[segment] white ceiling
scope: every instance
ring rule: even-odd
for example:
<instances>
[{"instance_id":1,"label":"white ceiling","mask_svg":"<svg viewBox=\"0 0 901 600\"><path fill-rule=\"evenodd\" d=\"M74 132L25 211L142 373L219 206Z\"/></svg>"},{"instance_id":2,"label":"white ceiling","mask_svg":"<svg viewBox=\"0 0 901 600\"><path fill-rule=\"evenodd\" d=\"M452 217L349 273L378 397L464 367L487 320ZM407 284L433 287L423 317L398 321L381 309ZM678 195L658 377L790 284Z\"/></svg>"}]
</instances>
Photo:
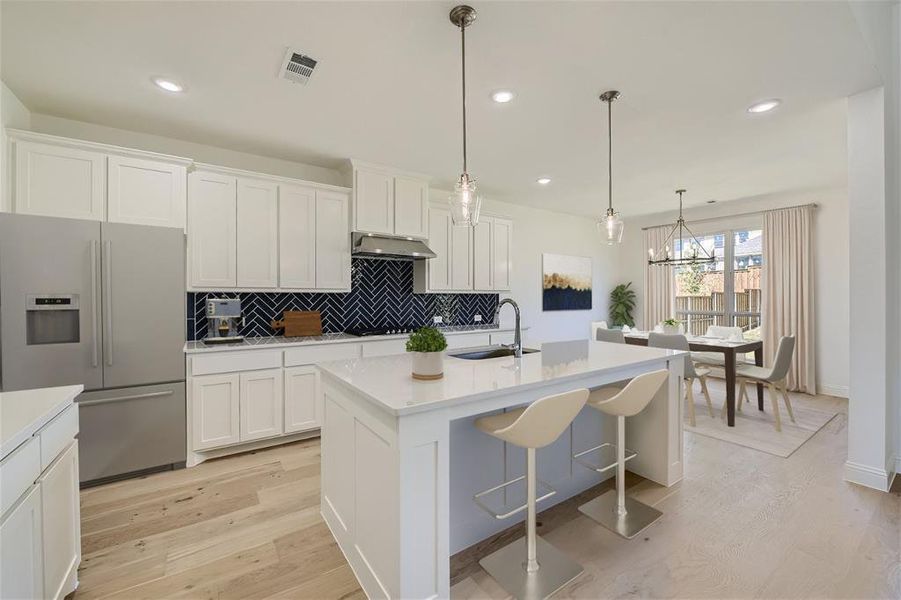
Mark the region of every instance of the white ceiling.
<instances>
[{"instance_id":1,"label":"white ceiling","mask_svg":"<svg viewBox=\"0 0 901 600\"><path fill-rule=\"evenodd\" d=\"M840 185L845 182L845 96L879 84L878 74L845 2L479 2L477 22L467 31L470 170L486 193L509 201L580 214L598 214L606 202L606 112L597 94L614 87L624 94L614 106L614 204L627 216L673 208L675 187L687 187L687 205L791 190ZM282 2L25 2L4 0L2 4L2 79L32 111L330 167L350 156L430 174L441 184L453 180L460 172L459 33L446 19L453 2ZM321 61L306 87L275 78L287 46L296 47ZM153 74L172 77L189 88L181 97L163 94L149 82ZM769 115L748 115L745 110L753 101L781 97L784 105ZM518 96L508 105L493 104L488 95L497 88L512 88ZM551 186L537 186L536 177L552 176Z\"/></svg>"}]
</instances>

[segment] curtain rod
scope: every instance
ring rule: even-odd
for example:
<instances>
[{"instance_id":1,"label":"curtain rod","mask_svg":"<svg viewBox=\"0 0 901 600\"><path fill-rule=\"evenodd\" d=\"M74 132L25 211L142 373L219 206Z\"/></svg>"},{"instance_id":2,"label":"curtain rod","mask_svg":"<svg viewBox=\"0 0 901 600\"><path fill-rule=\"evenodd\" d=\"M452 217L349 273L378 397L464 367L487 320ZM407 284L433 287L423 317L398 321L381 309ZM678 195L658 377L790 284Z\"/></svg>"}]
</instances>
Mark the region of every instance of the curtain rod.
<instances>
[{"instance_id":1,"label":"curtain rod","mask_svg":"<svg viewBox=\"0 0 901 600\"><path fill-rule=\"evenodd\" d=\"M757 215L761 215L772 210L780 210L796 208L810 207L815 209L818 208L818 204L814 203L807 203L809 204L796 205L764 210L752 211L742 213L725 215L700 219L685 220L691 223L704 223L708 222L741 217ZM652 228L670 225L673 223L662 223L664 224L641 227L641 232Z\"/></svg>"}]
</instances>

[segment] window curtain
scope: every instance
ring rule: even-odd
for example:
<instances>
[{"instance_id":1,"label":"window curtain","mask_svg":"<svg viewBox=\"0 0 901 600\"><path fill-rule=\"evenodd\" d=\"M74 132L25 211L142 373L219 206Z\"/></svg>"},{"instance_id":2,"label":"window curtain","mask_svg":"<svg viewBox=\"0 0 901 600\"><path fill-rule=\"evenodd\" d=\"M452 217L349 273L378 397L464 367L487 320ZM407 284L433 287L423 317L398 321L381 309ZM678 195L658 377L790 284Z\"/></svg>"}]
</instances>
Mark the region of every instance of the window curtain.
<instances>
[{"instance_id":1,"label":"window curtain","mask_svg":"<svg viewBox=\"0 0 901 600\"><path fill-rule=\"evenodd\" d=\"M813 291L812 224L813 206L801 206L764 212L763 243L764 253L763 277L762 324L765 364L772 365L779 338L785 335L794 335L797 341L788 377L788 389L814 394L816 390L814 307Z\"/></svg>"},{"instance_id":2,"label":"window curtain","mask_svg":"<svg viewBox=\"0 0 901 600\"><path fill-rule=\"evenodd\" d=\"M644 328L649 331L663 320L674 317L674 268L670 266L662 266L646 264L644 316ZM652 249L656 252L662 251L667 236L672 228L672 225L648 228L645 232L645 249Z\"/></svg>"}]
</instances>

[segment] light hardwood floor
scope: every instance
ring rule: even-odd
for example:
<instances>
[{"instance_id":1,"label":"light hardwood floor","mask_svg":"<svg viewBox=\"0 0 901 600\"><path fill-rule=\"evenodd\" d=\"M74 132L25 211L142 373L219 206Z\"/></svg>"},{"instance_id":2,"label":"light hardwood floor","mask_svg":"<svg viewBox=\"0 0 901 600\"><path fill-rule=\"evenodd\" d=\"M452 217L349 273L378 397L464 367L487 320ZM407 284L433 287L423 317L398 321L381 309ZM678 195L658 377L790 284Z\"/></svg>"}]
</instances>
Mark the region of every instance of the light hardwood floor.
<instances>
[{"instance_id":1,"label":"light hardwood floor","mask_svg":"<svg viewBox=\"0 0 901 600\"><path fill-rule=\"evenodd\" d=\"M643 480L629 492L663 510L664 518L636 540L623 540L579 514L572 504L542 514L542 536L585 566L586 572L557 596L563 598L647 597L652 598L901 598L901 494L883 494L841 481L846 451L847 402L835 398L793 395L793 402L833 406L841 413L787 460L715 439L686 433L686 474L683 482L667 490ZM83 559L77 598L361 598L361 590L319 515L319 442L313 440L208 462L195 467L82 491ZM504 592L479 568L467 568L454 579L453 598L506 598Z\"/></svg>"}]
</instances>

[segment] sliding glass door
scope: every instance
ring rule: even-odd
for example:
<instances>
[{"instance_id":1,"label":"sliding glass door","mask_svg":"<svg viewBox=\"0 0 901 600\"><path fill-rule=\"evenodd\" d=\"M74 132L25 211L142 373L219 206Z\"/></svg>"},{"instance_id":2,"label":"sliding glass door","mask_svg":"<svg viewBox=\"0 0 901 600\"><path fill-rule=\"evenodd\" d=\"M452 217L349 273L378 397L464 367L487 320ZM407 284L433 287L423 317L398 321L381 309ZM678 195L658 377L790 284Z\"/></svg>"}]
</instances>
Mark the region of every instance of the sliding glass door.
<instances>
[{"instance_id":1,"label":"sliding glass door","mask_svg":"<svg viewBox=\"0 0 901 600\"><path fill-rule=\"evenodd\" d=\"M675 274L675 302L676 318L684 324L686 332L695 335L704 335L710 325L739 326L745 337L751 339L760 338L761 270L763 262L761 229L744 229L719 232L697 237L700 244L717 259L713 263L678 267ZM689 244L688 240L676 240L676 251L681 243Z\"/></svg>"}]
</instances>

